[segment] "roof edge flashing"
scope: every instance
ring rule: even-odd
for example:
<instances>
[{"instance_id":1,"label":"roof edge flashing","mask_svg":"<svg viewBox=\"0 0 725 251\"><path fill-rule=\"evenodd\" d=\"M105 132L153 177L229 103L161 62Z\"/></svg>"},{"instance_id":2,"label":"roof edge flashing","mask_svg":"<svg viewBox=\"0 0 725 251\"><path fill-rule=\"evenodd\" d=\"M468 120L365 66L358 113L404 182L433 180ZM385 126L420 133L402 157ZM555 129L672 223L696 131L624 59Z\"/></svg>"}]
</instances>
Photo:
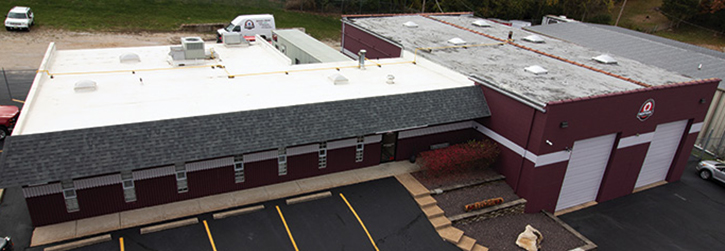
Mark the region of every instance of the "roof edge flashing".
<instances>
[{"instance_id":1,"label":"roof edge flashing","mask_svg":"<svg viewBox=\"0 0 725 251\"><path fill-rule=\"evenodd\" d=\"M528 97L523 96L519 94L502 88L492 80L488 79L484 77L481 77L475 74L469 75L469 79L476 83L480 84L497 91L524 104L529 106L543 113L546 113L546 104L539 101L534 100Z\"/></svg>"}]
</instances>

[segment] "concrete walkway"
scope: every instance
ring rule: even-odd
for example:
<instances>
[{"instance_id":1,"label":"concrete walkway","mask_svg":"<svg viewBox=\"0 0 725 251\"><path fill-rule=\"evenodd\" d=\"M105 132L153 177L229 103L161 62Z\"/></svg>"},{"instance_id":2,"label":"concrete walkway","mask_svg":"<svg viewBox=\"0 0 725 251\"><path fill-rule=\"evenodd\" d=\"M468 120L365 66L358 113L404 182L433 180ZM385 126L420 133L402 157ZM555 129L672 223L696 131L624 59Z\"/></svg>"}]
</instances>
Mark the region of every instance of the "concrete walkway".
<instances>
[{"instance_id":1,"label":"concrete walkway","mask_svg":"<svg viewBox=\"0 0 725 251\"><path fill-rule=\"evenodd\" d=\"M419 166L405 161L398 161L365 168L358 169L260 187L188 200L105 215L35 228L31 241L31 247L94 235L107 232L190 216L263 202L336 187L354 184L419 171Z\"/></svg>"}]
</instances>

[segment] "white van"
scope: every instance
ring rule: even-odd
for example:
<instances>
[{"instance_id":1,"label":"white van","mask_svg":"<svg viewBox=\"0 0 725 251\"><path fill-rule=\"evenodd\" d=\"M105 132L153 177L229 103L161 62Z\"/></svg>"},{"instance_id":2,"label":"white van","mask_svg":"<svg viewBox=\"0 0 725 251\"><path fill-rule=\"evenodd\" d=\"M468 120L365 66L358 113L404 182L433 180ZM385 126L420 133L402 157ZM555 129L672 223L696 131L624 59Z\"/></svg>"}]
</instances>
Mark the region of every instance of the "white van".
<instances>
[{"instance_id":1,"label":"white van","mask_svg":"<svg viewBox=\"0 0 725 251\"><path fill-rule=\"evenodd\" d=\"M275 29L275 21L273 15L269 14L260 14L256 15L241 15L237 17L225 28L217 30L217 42L222 42L223 35L227 33L239 33L243 36L248 37L253 37L258 34L268 40L270 40L272 36L271 31Z\"/></svg>"}]
</instances>

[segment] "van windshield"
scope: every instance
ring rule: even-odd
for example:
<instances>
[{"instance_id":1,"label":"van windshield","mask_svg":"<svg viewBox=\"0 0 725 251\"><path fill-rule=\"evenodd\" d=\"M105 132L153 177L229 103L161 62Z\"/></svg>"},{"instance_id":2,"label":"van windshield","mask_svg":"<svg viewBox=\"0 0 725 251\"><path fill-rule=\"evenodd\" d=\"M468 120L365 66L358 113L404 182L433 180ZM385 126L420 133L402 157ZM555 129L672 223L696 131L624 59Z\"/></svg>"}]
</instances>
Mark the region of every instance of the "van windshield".
<instances>
[{"instance_id":1,"label":"van windshield","mask_svg":"<svg viewBox=\"0 0 725 251\"><path fill-rule=\"evenodd\" d=\"M18 13L10 12L8 16L8 18L21 19L25 19L27 18L25 13Z\"/></svg>"},{"instance_id":2,"label":"van windshield","mask_svg":"<svg viewBox=\"0 0 725 251\"><path fill-rule=\"evenodd\" d=\"M234 29L235 25L232 23L231 23L224 29L229 32L230 32Z\"/></svg>"}]
</instances>

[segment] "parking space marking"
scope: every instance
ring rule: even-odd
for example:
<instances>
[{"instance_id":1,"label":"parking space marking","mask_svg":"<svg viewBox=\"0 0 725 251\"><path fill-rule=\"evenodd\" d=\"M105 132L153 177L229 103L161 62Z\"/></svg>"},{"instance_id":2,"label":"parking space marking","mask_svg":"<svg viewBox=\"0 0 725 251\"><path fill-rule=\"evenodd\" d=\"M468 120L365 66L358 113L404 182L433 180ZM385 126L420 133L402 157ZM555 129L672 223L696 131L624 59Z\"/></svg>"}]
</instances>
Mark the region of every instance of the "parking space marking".
<instances>
[{"instance_id":1,"label":"parking space marking","mask_svg":"<svg viewBox=\"0 0 725 251\"><path fill-rule=\"evenodd\" d=\"M341 192L340 194L339 194L341 198L342 198L359 222L363 229L367 235L371 243L376 251L380 251L379 250L376 244L368 231L366 227L354 209Z\"/></svg>"},{"instance_id":2,"label":"parking space marking","mask_svg":"<svg viewBox=\"0 0 725 251\"><path fill-rule=\"evenodd\" d=\"M212 235L208 226L208 224L206 220L203 221L209 240L212 247L213 251L217 251Z\"/></svg>"},{"instance_id":3,"label":"parking space marking","mask_svg":"<svg viewBox=\"0 0 725 251\"><path fill-rule=\"evenodd\" d=\"M293 237L290 230L282 213L278 205L276 208L282 221L287 232L295 250L295 251L299 251L299 250Z\"/></svg>"},{"instance_id":4,"label":"parking space marking","mask_svg":"<svg viewBox=\"0 0 725 251\"><path fill-rule=\"evenodd\" d=\"M120 237L119 240L120 247L120 251L125 251L124 243L123 239L124 241L123 237Z\"/></svg>"}]
</instances>

